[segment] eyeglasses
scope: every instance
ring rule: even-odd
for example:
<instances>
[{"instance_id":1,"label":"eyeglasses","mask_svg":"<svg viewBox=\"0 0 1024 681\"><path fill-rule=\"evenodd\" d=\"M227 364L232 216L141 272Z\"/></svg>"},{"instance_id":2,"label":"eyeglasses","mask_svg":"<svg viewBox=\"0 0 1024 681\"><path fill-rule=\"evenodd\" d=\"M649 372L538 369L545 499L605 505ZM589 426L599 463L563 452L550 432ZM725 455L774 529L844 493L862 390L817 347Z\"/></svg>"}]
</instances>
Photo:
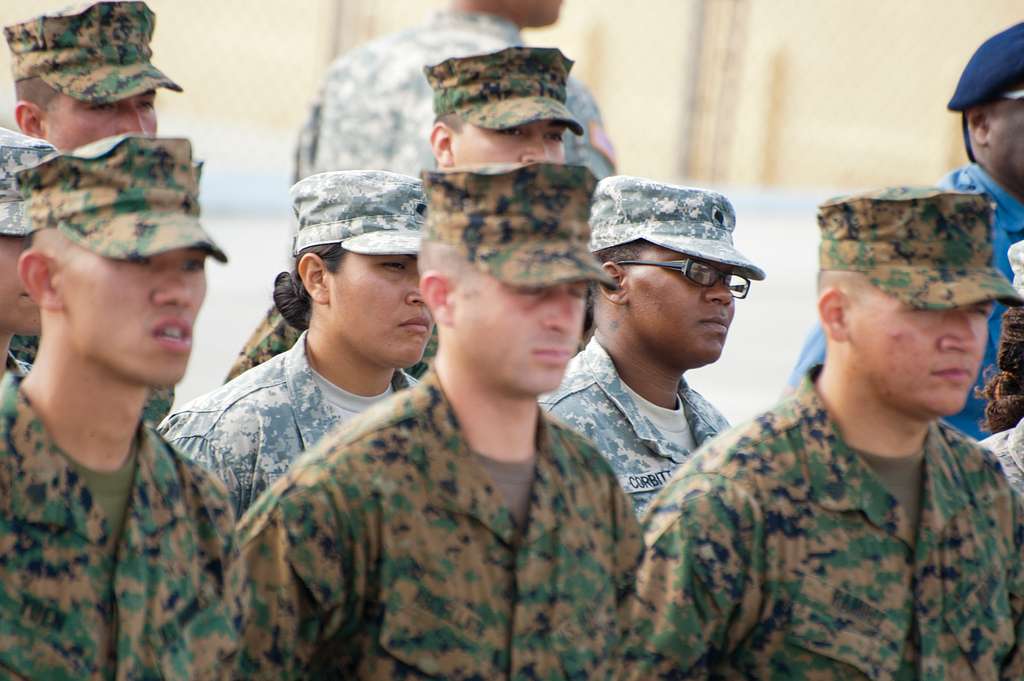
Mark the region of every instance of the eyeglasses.
<instances>
[{"instance_id":1,"label":"eyeglasses","mask_svg":"<svg viewBox=\"0 0 1024 681\"><path fill-rule=\"evenodd\" d=\"M629 260L617 262L618 265L640 265L655 266L674 270L680 272L690 281L700 286L708 288L721 281L725 284L733 298L742 299L746 297L750 288L750 280L737 274L723 272L705 263L687 259L674 261Z\"/></svg>"}]
</instances>

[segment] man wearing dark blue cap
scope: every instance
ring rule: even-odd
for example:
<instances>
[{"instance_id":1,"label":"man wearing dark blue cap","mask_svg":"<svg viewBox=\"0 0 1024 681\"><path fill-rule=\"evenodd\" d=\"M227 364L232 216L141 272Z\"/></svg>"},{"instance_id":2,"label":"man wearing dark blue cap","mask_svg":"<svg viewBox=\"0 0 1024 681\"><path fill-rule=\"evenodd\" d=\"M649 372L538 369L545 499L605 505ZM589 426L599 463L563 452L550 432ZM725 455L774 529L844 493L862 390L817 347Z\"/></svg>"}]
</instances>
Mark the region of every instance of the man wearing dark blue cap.
<instances>
[{"instance_id":1,"label":"man wearing dark blue cap","mask_svg":"<svg viewBox=\"0 0 1024 681\"><path fill-rule=\"evenodd\" d=\"M996 209L993 224L993 265L1011 280L1012 274L1007 253L1009 246L1024 239L1024 23L1019 23L991 37L980 46L965 67L948 108L962 113L964 141L968 158L973 162L949 172L938 185L951 190L984 193L995 203ZM820 324L815 324L804 344L800 356L788 382L794 388L812 365L822 363L825 355L825 340ZM981 438L985 402L972 390L964 409L945 420L973 437ZM996 304L989 318L987 347L976 387L984 387L986 368L995 366L1004 306Z\"/></svg>"}]
</instances>

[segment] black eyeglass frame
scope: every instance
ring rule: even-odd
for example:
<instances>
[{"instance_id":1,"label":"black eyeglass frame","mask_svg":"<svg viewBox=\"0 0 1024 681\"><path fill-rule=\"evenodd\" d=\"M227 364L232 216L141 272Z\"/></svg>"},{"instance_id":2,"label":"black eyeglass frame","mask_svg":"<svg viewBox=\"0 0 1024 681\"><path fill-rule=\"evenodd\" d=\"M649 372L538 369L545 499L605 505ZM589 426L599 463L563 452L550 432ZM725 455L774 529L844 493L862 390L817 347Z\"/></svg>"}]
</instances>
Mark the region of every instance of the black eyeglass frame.
<instances>
[{"instance_id":1,"label":"black eyeglass frame","mask_svg":"<svg viewBox=\"0 0 1024 681\"><path fill-rule=\"evenodd\" d=\"M690 281L697 285L710 289L720 281L724 283L734 299L744 299L750 291L751 282L748 278L733 272L724 272L707 263L690 259L682 259L673 261L631 260L618 261L614 264L621 265L641 265L662 267L680 272ZM718 275L709 283L704 283L694 278L691 272L694 265L705 267ZM746 284L740 293L729 282L729 277L736 277Z\"/></svg>"}]
</instances>

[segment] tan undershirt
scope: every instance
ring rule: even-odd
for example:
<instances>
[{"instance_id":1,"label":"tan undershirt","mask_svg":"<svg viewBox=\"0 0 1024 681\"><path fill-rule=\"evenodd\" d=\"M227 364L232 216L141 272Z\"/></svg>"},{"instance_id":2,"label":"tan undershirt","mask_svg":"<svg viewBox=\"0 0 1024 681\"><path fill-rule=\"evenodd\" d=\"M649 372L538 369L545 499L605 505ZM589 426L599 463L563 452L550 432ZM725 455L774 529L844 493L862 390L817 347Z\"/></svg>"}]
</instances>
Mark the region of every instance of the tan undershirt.
<instances>
[{"instance_id":1,"label":"tan undershirt","mask_svg":"<svg viewBox=\"0 0 1024 681\"><path fill-rule=\"evenodd\" d=\"M857 454L865 461L887 489L896 499L910 520L914 536L916 536L920 521L924 450L914 455L901 457L882 456L857 450Z\"/></svg>"},{"instance_id":2,"label":"tan undershirt","mask_svg":"<svg viewBox=\"0 0 1024 681\"><path fill-rule=\"evenodd\" d=\"M532 485L534 480L536 459L532 457L526 462L506 462L498 461L482 455L476 455L478 461L501 492L517 526L521 530L525 529L527 523Z\"/></svg>"},{"instance_id":3,"label":"tan undershirt","mask_svg":"<svg viewBox=\"0 0 1024 681\"><path fill-rule=\"evenodd\" d=\"M91 494L94 502L98 504L106 517L111 534L107 546L111 552L115 552L123 529L137 465L137 442L133 440L130 454L122 466L116 471L99 471L86 467L65 455L66 460L80 477Z\"/></svg>"}]
</instances>

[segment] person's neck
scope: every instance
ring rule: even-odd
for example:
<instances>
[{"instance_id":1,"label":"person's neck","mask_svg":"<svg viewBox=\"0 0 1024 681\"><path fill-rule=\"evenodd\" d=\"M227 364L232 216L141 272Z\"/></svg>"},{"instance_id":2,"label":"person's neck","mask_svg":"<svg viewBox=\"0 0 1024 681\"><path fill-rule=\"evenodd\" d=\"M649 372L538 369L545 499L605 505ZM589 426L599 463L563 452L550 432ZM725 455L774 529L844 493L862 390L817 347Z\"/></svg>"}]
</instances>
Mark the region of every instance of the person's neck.
<instances>
[{"instance_id":1,"label":"person's neck","mask_svg":"<svg viewBox=\"0 0 1024 681\"><path fill-rule=\"evenodd\" d=\"M983 154L975 160L981 170L1000 188L1012 197L1019 203L1024 205L1024 188L1015 187L1015 183L1008 181L1006 177L1001 177L994 167Z\"/></svg>"},{"instance_id":2,"label":"person's neck","mask_svg":"<svg viewBox=\"0 0 1024 681\"><path fill-rule=\"evenodd\" d=\"M620 326L619 333L605 333L601 327L595 331L595 338L609 355L621 380L630 388L646 400L660 407L671 409L676 408L678 391L684 370L669 368L651 361L647 353L636 351L642 345L635 339L627 338L628 334L622 331Z\"/></svg>"},{"instance_id":3,"label":"person's neck","mask_svg":"<svg viewBox=\"0 0 1024 681\"><path fill-rule=\"evenodd\" d=\"M66 455L86 468L108 472L120 469L129 457L149 388L112 377L110 373L59 348L52 347L43 338L32 370L21 384L21 388L49 436Z\"/></svg>"},{"instance_id":4,"label":"person's neck","mask_svg":"<svg viewBox=\"0 0 1024 681\"><path fill-rule=\"evenodd\" d=\"M539 408L535 398L497 396L479 381L480 372L467 371L442 350L435 356L434 369L442 388L458 419L462 433L471 449L481 455L497 461L510 462L523 462L531 460L535 455Z\"/></svg>"},{"instance_id":5,"label":"person's neck","mask_svg":"<svg viewBox=\"0 0 1024 681\"><path fill-rule=\"evenodd\" d=\"M311 367L326 380L345 391L359 396L370 397L384 393L390 385L394 375L395 368L371 364L360 354L352 351L344 344L332 339L321 327L311 324L306 337L306 352Z\"/></svg>"},{"instance_id":6,"label":"person's neck","mask_svg":"<svg viewBox=\"0 0 1024 681\"><path fill-rule=\"evenodd\" d=\"M449 7L450 11L471 14L485 14L499 18L512 23L516 23L513 19L502 13L500 6L494 3L480 0L451 0ZM523 27L516 25L520 29Z\"/></svg>"},{"instance_id":7,"label":"person's neck","mask_svg":"<svg viewBox=\"0 0 1024 681\"><path fill-rule=\"evenodd\" d=\"M0 332L0 347L2 347L4 360L5 365L10 351L10 345L14 334Z\"/></svg>"},{"instance_id":8,"label":"person's neck","mask_svg":"<svg viewBox=\"0 0 1024 681\"><path fill-rule=\"evenodd\" d=\"M922 450L930 422L912 418L906 414L892 412L870 395L858 379L857 371L846 371L838 362L830 362L829 357L815 383L815 387L831 418L838 424L843 439L851 448L880 456L889 456L896 458L914 456Z\"/></svg>"}]
</instances>

